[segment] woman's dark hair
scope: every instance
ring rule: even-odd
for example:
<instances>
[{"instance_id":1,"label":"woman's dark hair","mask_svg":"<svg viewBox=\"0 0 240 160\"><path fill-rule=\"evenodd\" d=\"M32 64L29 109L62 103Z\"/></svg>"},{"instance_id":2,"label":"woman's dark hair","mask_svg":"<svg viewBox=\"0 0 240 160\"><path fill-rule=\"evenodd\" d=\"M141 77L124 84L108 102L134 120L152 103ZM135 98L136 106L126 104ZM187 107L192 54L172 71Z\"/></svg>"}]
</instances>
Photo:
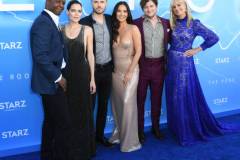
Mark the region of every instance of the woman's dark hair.
<instances>
[{"instance_id":1,"label":"woman's dark hair","mask_svg":"<svg viewBox=\"0 0 240 160\"><path fill-rule=\"evenodd\" d=\"M128 16L126 20L128 24L132 24L132 15L128 4L124 1L121 1L117 3L114 8L112 15L112 27L113 37L113 41L117 42L117 38L119 34L118 30L120 26L120 24L116 16L118 9L120 5L124 5L126 7L128 14Z\"/></svg>"},{"instance_id":2,"label":"woman's dark hair","mask_svg":"<svg viewBox=\"0 0 240 160\"><path fill-rule=\"evenodd\" d=\"M79 4L82 8L82 3L77 0L71 0L67 5L67 10L69 11L72 5L75 4Z\"/></svg>"}]
</instances>

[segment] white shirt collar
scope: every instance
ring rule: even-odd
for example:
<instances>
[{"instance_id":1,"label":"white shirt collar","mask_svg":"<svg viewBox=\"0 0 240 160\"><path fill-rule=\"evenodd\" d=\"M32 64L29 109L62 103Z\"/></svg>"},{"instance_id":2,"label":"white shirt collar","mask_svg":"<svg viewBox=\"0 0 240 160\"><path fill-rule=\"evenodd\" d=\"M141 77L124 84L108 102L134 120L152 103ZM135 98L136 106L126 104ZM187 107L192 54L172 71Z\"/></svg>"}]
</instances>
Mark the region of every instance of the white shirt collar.
<instances>
[{"instance_id":1,"label":"white shirt collar","mask_svg":"<svg viewBox=\"0 0 240 160\"><path fill-rule=\"evenodd\" d=\"M58 28L59 22L59 16L54 14L54 13L46 9L44 9L45 13L46 11L52 19Z\"/></svg>"}]
</instances>

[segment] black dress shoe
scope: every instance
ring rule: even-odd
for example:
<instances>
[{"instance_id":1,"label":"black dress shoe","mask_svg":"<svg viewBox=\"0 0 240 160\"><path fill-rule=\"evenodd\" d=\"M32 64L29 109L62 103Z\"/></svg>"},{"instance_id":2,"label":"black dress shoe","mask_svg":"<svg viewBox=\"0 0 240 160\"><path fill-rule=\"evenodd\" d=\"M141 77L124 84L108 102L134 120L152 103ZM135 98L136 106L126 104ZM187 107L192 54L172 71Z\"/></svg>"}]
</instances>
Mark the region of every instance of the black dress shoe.
<instances>
[{"instance_id":1,"label":"black dress shoe","mask_svg":"<svg viewBox=\"0 0 240 160\"><path fill-rule=\"evenodd\" d=\"M145 140L145 137L144 132L138 132L139 140L140 143L143 144Z\"/></svg>"},{"instance_id":2,"label":"black dress shoe","mask_svg":"<svg viewBox=\"0 0 240 160\"><path fill-rule=\"evenodd\" d=\"M162 140L164 139L164 134L161 133L159 129L156 129L152 128L152 132L157 139Z\"/></svg>"},{"instance_id":3,"label":"black dress shoe","mask_svg":"<svg viewBox=\"0 0 240 160\"><path fill-rule=\"evenodd\" d=\"M96 142L101 144L105 146L106 147L110 147L114 145L113 143L110 143L106 137L101 137L103 138L96 138Z\"/></svg>"}]
</instances>

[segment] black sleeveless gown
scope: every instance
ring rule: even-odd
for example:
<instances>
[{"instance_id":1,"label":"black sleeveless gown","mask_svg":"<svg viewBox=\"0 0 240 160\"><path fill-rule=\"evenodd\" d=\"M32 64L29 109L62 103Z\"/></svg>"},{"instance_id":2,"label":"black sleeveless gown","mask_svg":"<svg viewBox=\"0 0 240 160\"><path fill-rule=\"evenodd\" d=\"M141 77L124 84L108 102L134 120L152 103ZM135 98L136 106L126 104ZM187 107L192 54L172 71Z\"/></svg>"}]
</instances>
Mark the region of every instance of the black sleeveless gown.
<instances>
[{"instance_id":1,"label":"black sleeveless gown","mask_svg":"<svg viewBox=\"0 0 240 160\"><path fill-rule=\"evenodd\" d=\"M71 117L73 121L72 124L74 129L73 134L73 146L76 150L76 159L87 160L91 158L95 154L96 150L95 142L94 129L93 113L92 106L92 100L89 87L90 85L90 68L86 58L84 43L84 26L82 26L79 34L76 38L72 39L68 38L65 33L65 28L63 28L63 33L64 41L68 51L69 60L67 65L68 69L67 84L67 94L69 106Z\"/></svg>"}]
</instances>

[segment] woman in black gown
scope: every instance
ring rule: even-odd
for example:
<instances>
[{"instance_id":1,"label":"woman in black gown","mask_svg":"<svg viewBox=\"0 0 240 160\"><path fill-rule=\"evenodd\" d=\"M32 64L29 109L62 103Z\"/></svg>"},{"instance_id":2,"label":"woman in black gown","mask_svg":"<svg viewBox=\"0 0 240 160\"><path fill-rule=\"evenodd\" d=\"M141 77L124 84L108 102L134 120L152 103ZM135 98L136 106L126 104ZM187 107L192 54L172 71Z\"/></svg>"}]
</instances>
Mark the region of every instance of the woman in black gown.
<instances>
[{"instance_id":1,"label":"woman in black gown","mask_svg":"<svg viewBox=\"0 0 240 160\"><path fill-rule=\"evenodd\" d=\"M86 26L81 25L78 23L80 19L82 12L82 5L78 0L73 0L68 3L67 8L67 14L69 18L69 23L65 25L62 29L63 36L68 53L67 74L67 93L70 111L73 122L72 124L74 129L73 134L74 148L76 148L76 159L86 160L91 158L95 153L95 145L93 119L93 114L91 102L91 94L95 93L96 88L94 78L94 66L93 43L93 33L91 28Z\"/></svg>"}]
</instances>

